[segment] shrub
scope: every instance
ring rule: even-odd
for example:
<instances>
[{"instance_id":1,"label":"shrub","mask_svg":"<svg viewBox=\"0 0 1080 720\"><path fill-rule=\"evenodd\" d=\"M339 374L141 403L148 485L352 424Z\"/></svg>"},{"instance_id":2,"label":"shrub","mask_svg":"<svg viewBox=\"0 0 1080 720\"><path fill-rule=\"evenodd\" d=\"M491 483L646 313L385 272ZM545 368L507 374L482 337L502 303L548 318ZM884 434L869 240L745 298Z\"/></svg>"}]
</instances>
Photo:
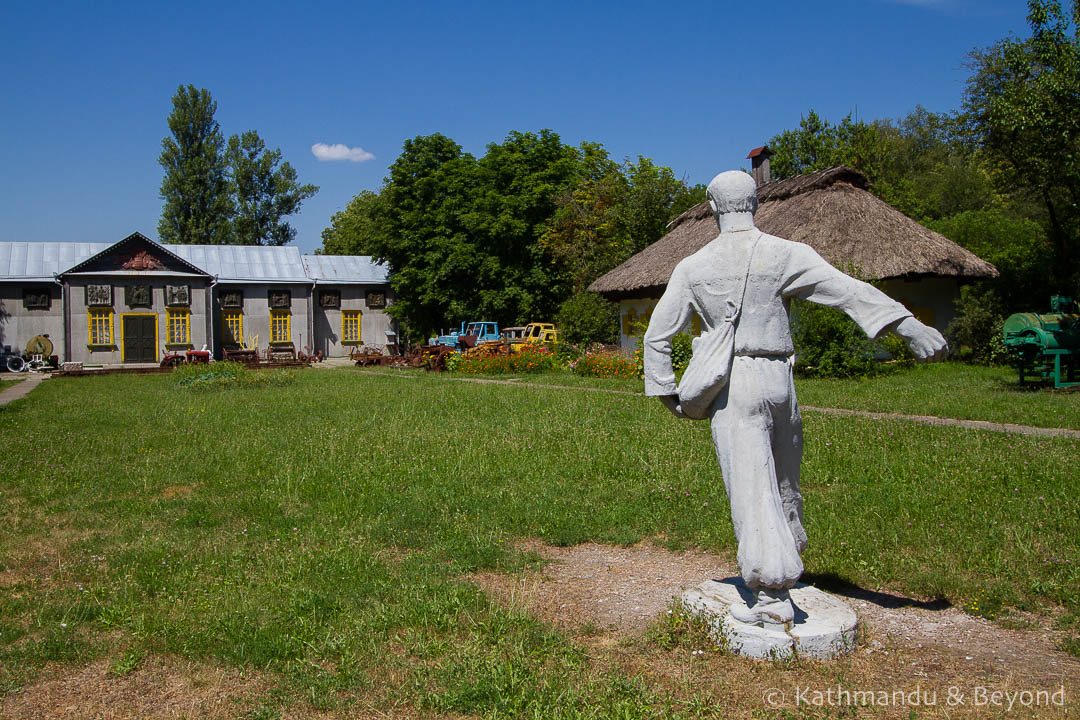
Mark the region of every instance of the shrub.
<instances>
[{"instance_id":1,"label":"shrub","mask_svg":"<svg viewBox=\"0 0 1080 720\"><path fill-rule=\"evenodd\" d=\"M874 359L879 347L864 334L855 322L839 310L800 300L794 299L791 308L791 326L796 355L796 372L808 376L846 378L851 377L865 377L881 372L885 369Z\"/></svg>"},{"instance_id":2,"label":"shrub","mask_svg":"<svg viewBox=\"0 0 1080 720\"><path fill-rule=\"evenodd\" d=\"M693 337L687 333L681 333L672 338L672 349L671 354L673 369L677 375L686 369L693 354L692 343ZM644 328L638 335L638 340L633 359L640 377L644 377L643 352L643 342Z\"/></svg>"},{"instance_id":3,"label":"shrub","mask_svg":"<svg viewBox=\"0 0 1080 720\"><path fill-rule=\"evenodd\" d=\"M278 386L288 385L295 381L295 374L287 370L261 371L251 371L241 364L233 362L218 362L209 364L181 365L173 370L172 377L179 387L195 391L203 391L218 390L241 387Z\"/></svg>"},{"instance_id":4,"label":"shrub","mask_svg":"<svg viewBox=\"0 0 1080 720\"><path fill-rule=\"evenodd\" d=\"M619 341L619 314L618 305L605 299L596 293L581 292L564 301L560 307L555 320L559 333L561 343L577 344L597 342L613 344Z\"/></svg>"},{"instance_id":5,"label":"shrub","mask_svg":"<svg viewBox=\"0 0 1080 720\"><path fill-rule=\"evenodd\" d=\"M963 361L982 364L1003 364L1008 362L1009 356L1004 343L1003 333L1004 315L1001 304L994 290L984 286L970 285L962 287L956 305L958 313L947 328L946 333L954 358Z\"/></svg>"}]
</instances>

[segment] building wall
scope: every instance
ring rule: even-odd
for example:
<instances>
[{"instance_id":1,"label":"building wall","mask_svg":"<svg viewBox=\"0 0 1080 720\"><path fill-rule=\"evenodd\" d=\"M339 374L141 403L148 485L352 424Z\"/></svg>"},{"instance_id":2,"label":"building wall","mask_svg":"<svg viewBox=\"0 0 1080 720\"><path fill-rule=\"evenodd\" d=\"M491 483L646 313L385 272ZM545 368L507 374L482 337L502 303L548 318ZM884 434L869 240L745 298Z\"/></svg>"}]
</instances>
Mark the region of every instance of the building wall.
<instances>
[{"instance_id":1,"label":"building wall","mask_svg":"<svg viewBox=\"0 0 1080 720\"><path fill-rule=\"evenodd\" d=\"M223 281L214 287L214 331L216 356L220 358L224 335L223 330L224 323L223 314L227 309L221 307L222 294L232 290L243 291L243 333L245 343L249 343L257 336L258 349L263 350L269 347L271 335L269 296L270 290L289 290L291 295L290 318L290 340L298 351L306 344L310 345L312 332L309 325L311 298L311 285L307 283L251 284L232 284Z\"/></svg>"},{"instance_id":2,"label":"building wall","mask_svg":"<svg viewBox=\"0 0 1080 720\"><path fill-rule=\"evenodd\" d=\"M642 324L646 327L659 298L643 299L622 300L619 304L620 337L619 344L622 350L630 354L636 351L643 331L635 333L635 325ZM701 331L700 319L695 315L683 330L695 336L700 335Z\"/></svg>"},{"instance_id":3,"label":"building wall","mask_svg":"<svg viewBox=\"0 0 1080 720\"><path fill-rule=\"evenodd\" d=\"M167 336L165 294L165 285L190 285L190 345L175 347L176 350L199 349L209 342L206 331L206 281L200 278L149 277L137 278L124 277L70 278L69 283L70 337L70 356L61 359L89 363L104 363L111 364L124 362L123 343L123 316L128 315L156 315L157 339L155 345L155 363L161 360ZM89 346L88 308L86 304L85 287L91 284L108 284L112 286L113 342L109 347ZM124 287L131 285L147 285L151 285L151 305L147 307L130 307L126 304Z\"/></svg>"},{"instance_id":4,"label":"building wall","mask_svg":"<svg viewBox=\"0 0 1080 720\"><path fill-rule=\"evenodd\" d=\"M892 279L884 281L880 284L881 289L892 298L904 305L920 321L937 329L943 333L956 314L955 302L959 295L959 281L953 278L929 277L922 277L910 280L900 279Z\"/></svg>"},{"instance_id":5,"label":"building wall","mask_svg":"<svg viewBox=\"0 0 1080 720\"><path fill-rule=\"evenodd\" d=\"M42 282L22 284L16 283L0 283L0 345L10 345L13 351L23 351L28 342L37 335L48 335L54 346L54 354L60 357L63 353L63 311L62 288L54 283ZM25 309L23 301L23 288L48 289L50 293L50 309Z\"/></svg>"},{"instance_id":6,"label":"building wall","mask_svg":"<svg viewBox=\"0 0 1080 720\"><path fill-rule=\"evenodd\" d=\"M321 349L327 357L347 356L353 347L370 346L385 350L387 342L386 331L392 329L392 320L385 310L393 300L392 292L387 285L341 285L321 284L315 287L313 304L314 310L314 349ZM342 312L358 309L361 313L361 335L359 343L342 341ZM339 291L341 300L339 308L322 308L319 303L319 294L323 291ZM366 299L369 292L384 294L386 305L382 308L370 308Z\"/></svg>"}]
</instances>

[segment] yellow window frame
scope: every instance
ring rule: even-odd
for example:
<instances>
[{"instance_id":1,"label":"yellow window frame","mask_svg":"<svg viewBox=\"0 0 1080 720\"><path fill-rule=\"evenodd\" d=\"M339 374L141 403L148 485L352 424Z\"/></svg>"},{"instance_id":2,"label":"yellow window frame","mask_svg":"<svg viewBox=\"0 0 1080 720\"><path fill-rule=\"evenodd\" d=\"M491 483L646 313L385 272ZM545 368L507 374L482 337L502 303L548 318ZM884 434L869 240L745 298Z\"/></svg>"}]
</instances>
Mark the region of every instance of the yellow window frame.
<instances>
[{"instance_id":1,"label":"yellow window frame","mask_svg":"<svg viewBox=\"0 0 1080 720\"><path fill-rule=\"evenodd\" d=\"M244 347L243 322L243 312L240 310L224 310L222 313L222 326L228 336L225 340L226 343L234 343Z\"/></svg>"},{"instance_id":2,"label":"yellow window frame","mask_svg":"<svg viewBox=\"0 0 1080 720\"><path fill-rule=\"evenodd\" d=\"M291 312L288 310L271 310L271 337L270 341L273 343L282 343L291 341Z\"/></svg>"},{"instance_id":3,"label":"yellow window frame","mask_svg":"<svg viewBox=\"0 0 1080 720\"><path fill-rule=\"evenodd\" d=\"M88 345L92 347L110 347L114 345L114 314L112 308L88 308L87 314L88 332Z\"/></svg>"},{"instance_id":4,"label":"yellow window frame","mask_svg":"<svg viewBox=\"0 0 1080 720\"><path fill-rule=\"evenodd\" d=\"M166 347L191 345L191 325L190 320L191 314L189 309L183 308L167 308L166 313ZM179 334L175 333L179 329Z\"/></svg>"},{"instance_id":5,"label":"yellow window frame","mask_svg":"<svg viewBox=\"0 0 1080 720\"><path fill-rule=\"evenodd\" d=\"M362 334L362 312L359 310L343 310L341 314L342 318L342 324L341 333L342 343L360 343Z\"/></svg>"}]
</instances>

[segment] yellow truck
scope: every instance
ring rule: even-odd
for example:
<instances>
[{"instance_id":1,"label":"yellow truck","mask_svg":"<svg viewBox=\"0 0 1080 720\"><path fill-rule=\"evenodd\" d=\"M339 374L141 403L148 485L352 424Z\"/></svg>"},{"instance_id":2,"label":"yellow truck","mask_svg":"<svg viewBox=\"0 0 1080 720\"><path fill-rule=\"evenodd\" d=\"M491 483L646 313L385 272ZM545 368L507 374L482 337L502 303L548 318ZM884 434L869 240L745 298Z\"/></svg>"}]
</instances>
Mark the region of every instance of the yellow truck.
<instances>
[{"instance_id":1,"label":"yellow truck","mask_svg":"<svg viewBox=\"0 0 1080 720\"><path fill-rule=\"evenodd\" d=\"M526 326L522 339L516 342L522 344L544 345L553 344L558 343L558 334L555 325L551 323L531 323Z\"/></svg>"}]
</instances>

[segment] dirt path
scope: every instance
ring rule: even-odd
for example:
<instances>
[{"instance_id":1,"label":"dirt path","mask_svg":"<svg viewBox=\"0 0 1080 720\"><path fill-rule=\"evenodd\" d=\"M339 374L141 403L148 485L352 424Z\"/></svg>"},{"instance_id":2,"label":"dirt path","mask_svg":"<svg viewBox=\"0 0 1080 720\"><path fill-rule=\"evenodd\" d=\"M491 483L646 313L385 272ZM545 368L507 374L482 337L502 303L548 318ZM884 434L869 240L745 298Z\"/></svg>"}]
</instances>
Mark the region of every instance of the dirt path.
<instances>
[{"instance_id":1,"label":"dirt path","mask_svg":"<svg viewBox=\"0 0 1080 720\"><path fill-rule=\"evenodd\" d=\"M640 635L648 624L669 609L672 599L706 579L737 576L736 564L726 558L698 551L675 553L646 542L627 548L588 543L571 547L551 547L534 540L520 544L521 549L536 552L550 561L542 570L516 575L492 573L473 574L470 579L502 602L520 608L567 629L593 624L617 636ZM1028 679L1032 681L1067 678L1071 687L1080 686L1080 661L1057 649L1065 633L1053 629L1052 619L1035 616L1022 618L1030 627L1026 629L1008 629L971 615L942 601L923 601L891 592L848 587L828 589L846 600L864 624L865 638L857 653L869 655L901 652L927 658L932 657L973 671Z\"/></svg>"},{"instance_id":2,"label":"dirt path","mask_svg":"<svg viewBox=\"0 0 1080 720\"><path fill-rule=\"evenodd\" d=\"M1036 436L1080 438L1080 430L1064 428L1049 428L1008 423L1000 423L978 420L969 420L931 416L894 413L885 413L837 408L822 408L810 406L801 406L801 410L831 414L862 417L879 420L891 420L895 419L931 425L961 427L971 429Z\"/></svg>"}]
</instances>

